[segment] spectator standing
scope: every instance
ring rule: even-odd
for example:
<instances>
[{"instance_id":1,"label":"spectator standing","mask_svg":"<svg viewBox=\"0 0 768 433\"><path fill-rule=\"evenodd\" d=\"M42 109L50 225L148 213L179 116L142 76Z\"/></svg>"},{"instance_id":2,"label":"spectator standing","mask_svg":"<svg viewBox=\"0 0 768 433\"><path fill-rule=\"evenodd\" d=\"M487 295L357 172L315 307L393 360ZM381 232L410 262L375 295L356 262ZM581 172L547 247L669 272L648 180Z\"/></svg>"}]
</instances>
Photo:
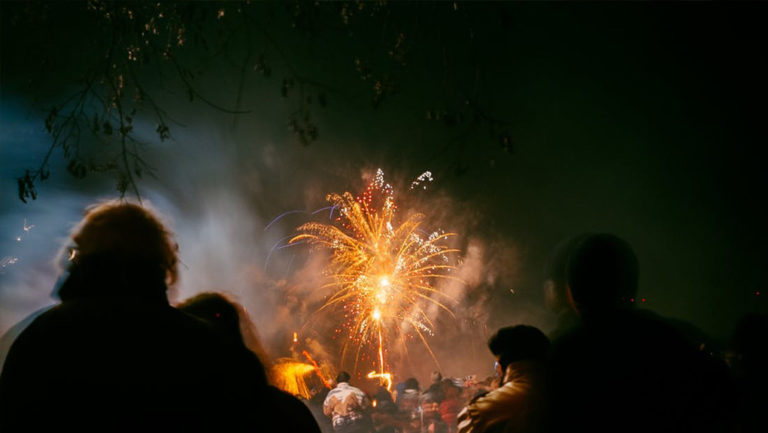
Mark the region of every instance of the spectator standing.
<instances>
[{"instance_id":1,"label":"spectator standing","mask_svg":"<svg viewBox=\"0 0 768 433\"><path fill-rule=\"evenodd\" d=\"M329 392L323 404L323 410L325 415L331 417L333 429L338 433L371 433L373 429L369 411L371 407L371 402L363 391L349 384L350 378L349 372L341 371L336 378L337 386Z\"/></svg>"},{"instance_id":2,"label":"spectator standing","mask_svg":"<svg viewBox=\"0 0 768 433\"><path fill-rule=\"evenodd\" d=\"M490 338L488 346L496 359L495 367L502 378L502 386L475 399L458 414L458 431L462 433L516 432L537 432L541 430L544 401L543 391L545 386L543 375L543 370L549 346L549 340L538 328L524 325L501 328Z\"/></svg>"},{"instance_id":3,"label":"spectator standing","mask_svg":"<svg viewBox=\"0 0 768 433\"><path fill-rule=\"evenodd\" d=\"M259 391L264 381L249 372L247 356L235 345L224 341L206 324L170 306L167 297L168 286L176 281L177 248L169 231L156 214L146 207L115 200L91 207L71 235L71 243L63 252L68 273L58 292L59 304L35 318L13 343L0 376L0 431L133 431L235 428L247 424L246 408L259 407Z\"/></svg>"}]
</instances>

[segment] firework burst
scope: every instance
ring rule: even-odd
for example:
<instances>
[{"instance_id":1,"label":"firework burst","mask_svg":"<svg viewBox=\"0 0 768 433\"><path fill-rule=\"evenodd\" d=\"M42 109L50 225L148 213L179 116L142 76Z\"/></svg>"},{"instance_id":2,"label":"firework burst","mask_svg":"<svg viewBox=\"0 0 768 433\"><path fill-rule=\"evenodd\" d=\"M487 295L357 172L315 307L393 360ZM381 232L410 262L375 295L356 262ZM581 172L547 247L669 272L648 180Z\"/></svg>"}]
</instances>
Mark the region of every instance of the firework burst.
<instances>
[{"instance_id":1,"label":"firework burst","mask_svg":"<svg viewBox=\"0 0 768 433\"><path fill-rule=\"evenodd\" d=\"M327 199L337 213L334 225L311 222L298 227L299 234L291 239L289 243L306 242L313 246L327 249L331 255L327 271L330 281L323 288L332 288L332 293L318 311L343 311L344 318L340 331L346 336L342 351L342 361L354 350L355 371L361 354L366 353L371 360L375 359L379 372L372 372L368 377L377 377L391 384L391 377L386 372L385 353L389 343L399 340L405 343L407 336L416 335L427 349L435 363L439 365L424 335L433 335L435 327L426 310L427 305L434 305L452 315L448 304L453 300L439 290L435 282L439 279L458 279L450 274L455 268L450 257L459 251L446 246L447 239L456 234L440 232L425 233L420 227L425 217L421 214L412 214L398 221L393 188L384 182L383 172L379 169L375 178L361 195L356 197L349 193L327 195Z\"/></svg>"}]
</instances>

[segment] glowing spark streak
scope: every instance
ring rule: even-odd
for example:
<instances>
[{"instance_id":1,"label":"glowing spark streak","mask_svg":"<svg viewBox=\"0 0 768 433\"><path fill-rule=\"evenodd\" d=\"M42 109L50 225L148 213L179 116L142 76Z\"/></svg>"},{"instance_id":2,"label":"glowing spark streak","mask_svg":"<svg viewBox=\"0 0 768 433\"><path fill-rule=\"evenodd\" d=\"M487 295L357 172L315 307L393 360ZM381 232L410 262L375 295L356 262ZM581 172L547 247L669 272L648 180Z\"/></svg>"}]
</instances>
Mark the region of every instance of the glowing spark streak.
<instances>
[{"instance_id":1,"label":"glowing spark streak","mask_svg":"<svg viewBox=\"0 0 768 433\"><path fill-rule=\"evenodd\" d=\"M271 226L284 217L291 214L303 213L307 213L305 211L299 210L290 210L292 211L287 211L281 214L271 221L264 229L264 231L267 231Z\"/></svg>"},{"instance_id":2,"label":"glowing spark streak","mask_svg":"<svg viewBox=\"0 0 768 433\"><path fill-rule=\"evenodd\" d=\"M332 211L333 206L326 206L328 207L324 207L312 212L311 215L314 215L328 209L331 209Z\"/></svg>"},{"instance_id":3,"label":"glowing spark streak","mask_svg":"<svg viewBox=\"0 0 768 433\"><path fill-rule=\"evenodd\" d=\"M290 235L282 238L275 243L270 250L266 259L265 262L264 266L265 270L266 270L269 260L271 257L273 253L278 247L281 243L287 239L291 238L291 236Z\"/></svg>"},{"instance_id":4,"label":"glowing spark streak","mask_svg":"<svg viewBox=\"0 0 768 433\"><path fill-rule=\"evenodd\" d=\"M380 369L380 377L387 379L387 390L391 389L391 376L388 374L385 375L384 370L383 344L380 322L378 328L379 346L378 351L379 355Z\"/></svg>"},{"instance_id":5,"label":"glowing spark streak","mask_svg":"<svg viewBox=\"0 0 768 433\"><path fill-rule=\"evenodd\" d=\"M416 295L426 300L431 302L441 308L447 312L453 317L455 317L452 311L443 304L434 300L423 294L419 293Z\"/></svg>"},{"instance_id":6,"label":"glowing spark streak","mask_svg":"<svg viewBox=\"0 0 768 433\"><path fill-rule=\"evenodd\" d=\"M318 376L321 380L326 388L330 389L332 388L331 383L327 380L325 378L322 374L321 370L317 363L310 355L306 350L303 350L302 353L313 365L315 367L315 371Z\"/></svg>"},{"instance_id":7,"label":"glowing spark streak","mask_svg":"<svg viewBox=\"0 0 768 433\"><path fill-rule=\"evenodd\" d=\"M414 284L414 286L429 292L436 293L434 294L442 296L445 298L455 303L459 301L455 298L450 296L442 292L436 290L428 286L424 286L416 284Z\"/></svg>"},{"instance_id":8,"label":"glowing spark streak","mask_svg":"<svg viewBox=\"0 0 768 433\"><path fill-rule=\"evenodd\" d=\"M410 322L418 336L419 336L424 345L427 349L431 357L435 363L438 368L439 369L440 369L440 365L434 353L421 332L420 332L418 327L415 323L414 321L410 320Z\"/></svg>"},{"instance_id":9,"label":"glowing spark streak","mask_svg":"<svg viewBox=\"0 0 768 433\"><path fill-rule=\"evenodd\" d=\"M390 373L386 373L380 374L375 371L370 371L372 372L368 373L367 377L371 379L378 378L384 382L386 383L386 389L390 391L392 384L392 377Z\"/></svg>"},{"instance_id":10,"label":"glowing spark streak","mask_svg":"<svg viewBox=\"0 0 768 433\"><path fill-rule=\"evenodd\" d=\"M279 240L271 247L265 262L264 268L266 269L269 261L271 257L275 250L285 248L291 245L279 246L282 242L290 238L294 237L294 235L289 235L284 237ZM263 229L266 231L273 225L282 218L286 216L291 214L302 213L307 213L300 210L293 210L285 212L274 219ZM327 206L311 212L311 215L314 215L325 210L330 209L330 218L332 218L333 209L337 206ZM27 227L26 224L26 219L25 222L25 231L29 231L34 225Z\"/></svg>"},{"instance_id":11,"label":"glowing spark streak","mask_svg":"<svg viewBox=\"0 0 768 433\"><path fill-rule=\"evenodd\" d=\"M276 248L279 249L283 249L291 247L296 245L300 245L305 243L307 242L298 242L296 243L283 245Z\"/></svg>"}]
</instances>

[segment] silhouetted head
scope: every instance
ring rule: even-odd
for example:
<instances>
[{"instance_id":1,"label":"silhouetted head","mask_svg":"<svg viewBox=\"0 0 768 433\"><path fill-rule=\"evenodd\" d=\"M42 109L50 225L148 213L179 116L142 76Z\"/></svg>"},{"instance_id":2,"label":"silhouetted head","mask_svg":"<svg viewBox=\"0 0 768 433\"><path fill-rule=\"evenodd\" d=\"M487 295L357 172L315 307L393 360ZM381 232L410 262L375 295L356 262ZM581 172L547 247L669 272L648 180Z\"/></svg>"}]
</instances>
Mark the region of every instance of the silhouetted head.
<instances>
[{"instance_id":1,"label":"silhouetted head","mask_svg":"<svg viewBox=\"0 0 768 433\"><path fill-rule=\"evenodd\" d=\"M446 378L441 381L441 389L446 397L451 398L458 396L461 392L461 388L456 385L453 380L449 378Z\"/></svg>"},{"instance_id":2,"label":"silhouetted head","mask_svg":"<svg viewBox=\"0 0 768 433\"><path fill-rule=\"evenodd\" d=\"M582 234L565 239L558 244L551 253L544 270L545 274L544 286L545 298L547 307L553 311L558 313L572 308L569 302L568 297L567 268L568 262L575 249L582 240L586 238L590 234Z\"/></svg>"},{"instance_id":3,"label":"silhouetted head","mask_svg":"<svg viewBox=\"0 0 768 433\"><path fill-rule=\"evenodd\" d=\"M57 294L63 300L86 296L94 296L118 294L132 296L165 294L168 284L173 284L177 277L177 245L171 240L171 235L159 218L148 208L120 201L112 201L96 205L88 209L85 216L71 234L72 245L61 254L67 254L70 275Z\"/></svg>"},{"instance_id":4,"label":"silhouetted head","mask_svg":"<svg viewBox=\"0 0 768 433\"><path fill-rule=\"evenodd\" d=\"M759 374L763 377L768 376L765 372L765 368L768 363L768 315L754 313L745 316L740 319L733 333L731 340L731 349L737 357L735 366L739 374L745 374L751 376Z\"/></svg>"},{"instance_id":5,"label":"silhouetted head","mask_svg":"<svg viewBox=\"0 0 768 433\"><path fill-rule=\"evenodd\" d=\"M337 376L336 379L337 385L338 383L347 382L347 383L350 381L351 377L349 373L345 371L341 371Z\"/></svg>"},{"instance_id":6,"label":"silhouetted head","mask_svg":"<svg viewBox=\"0 0 768 433\"><path fill-rule=\"evenodd\" d=\"M270 365L268 358L255 336L252 324L242 306L230 300L220 293L206 292L194 296L177 305L176 308L208 324L216 333L220 339L228 345L249 350L253 358L247 358L253 361L250 371L259 382L266 384L267 380L265 365Z\"/></svg>"},{"instance_id":7,"label":"silhouetted head","mask_svg":"<svg viewBox=\"0 0 768 433\"><path fill-rule=\"evenodd\" d=\"M229 344L246 348L256 357L261 365L268 367L272 365L270 358L260 342L256 328L243 307L220 293L210 292L205 292L194 296L177 305L176 308L205 322L212 327L222 340Z\"/></svg>"},{"instance_id":8,"label":"silhouetted head","mask_svg":"<svg viewBox=\"0 0 768 433\"><path fill-rule=\"evenodd\" d=\"M514 362L529 360L540 361L546 357L549 347L549 339L537 328L526 325L516 325L518 326L505 327L500 329L489 339L488 346L492 353L496 356L502 372L505 371L508 365Z\"/></svg>"},{"instance_id":9,"label":"silhouetted head","mask_svg":"<svg viewBox=\"0 0 768 433\"><path fill-rule=\"evenodd\" d=\"M628 300L636 295L638 287L638 261L630 245L625 241L611 234L592 234L581 240L575 248L568 261L567 270L567 278L570 297L575 309L582 315L598 314L613 311L623 305L629 305Z\"/></svg>"},{"instance_id":10,"label":"silhouetted head","mask_svg":"<svg viewBox=\"0 0 768 433\"><path fill-rule=\"evenodd\" d=\"M210 324L219 334L223 338L229 341L244 344L240 326L240 316L236 305L224 296L218 293L209 292L199 294L186 300L177 306L177 308Z\"/></svg>"},{"instance_id":11,"label":"silhouetted head","mask_svg":"<svg viewBox=\"0 0 768 433\"><path fill-rule=\"evenodd\" d=\"M404 389L407 390L409 389L414 390L419 390L419 384L416 378L412 377L405 380L404 385Z\"/></svg>"},{"instance_id":12,"label":"silhouetted head","mask_svg":"<svg viewBox=\"0 0 768 433\"><path fill-rule=\"evenodd\" d=\"M442 379L442 374L438 371L433 371L430 375L431 382L434 383L439 383Z\"/></svg>"},{"instance_id":13,"label":"silhouetted head","mask_svg":"<svg viewBox=\"0 0 768 433\"><path fill-rule=\"evenodd\" d=\"M381 407L383 402L387 402L394 405L394 401L393 401L391 393L385 388L387 387L379 386L373 396L378 402Z\"/></svg>"}]
</instances>

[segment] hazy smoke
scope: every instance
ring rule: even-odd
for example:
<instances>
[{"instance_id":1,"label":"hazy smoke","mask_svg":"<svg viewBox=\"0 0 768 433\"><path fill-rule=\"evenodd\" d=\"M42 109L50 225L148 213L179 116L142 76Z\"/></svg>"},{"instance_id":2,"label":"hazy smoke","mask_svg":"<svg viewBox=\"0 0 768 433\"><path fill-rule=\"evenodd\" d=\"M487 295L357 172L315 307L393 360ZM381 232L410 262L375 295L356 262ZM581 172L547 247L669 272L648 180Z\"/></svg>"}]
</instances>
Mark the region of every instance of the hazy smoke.
<instances>
[{"instance_id":1,"label":"hazy smoke","mask_svg":"<svg viewBox=\"0 0 768 433\"><path fill-rule=\"evenodd\" d=\"M202 122L186 122L196 126L178 129L172 145L147 148L147 158L158 172L158 178L141 182L143 199L164 215L175 234L182 263L179 268L180 280L170 293L174 303L201 292L220 291L244 305L270 358L275 359L308 350L320 364L339 368L341 341L334 338L340 318L331 312L315 313L331 289L319 290L325 279L323 268L329 258L327 252L309 249L306 245L285 246L286 241L303 222L328 220L327 212L312 213L326 205L325 196L332 191L359 193L377 167L331 136L310 153L294 145L276 143L287 139L282 125L251 125L232 130L231 119L214 117ZM452 241L462 252L456 275L467 284L443 280L441 288L452 301L446 301L454 316L432 305L427 311L435 326L434 335L425 335L445 375L491 374L485 342L494 323L488 304L492 290L513 284L518 267L516 254L507 245L470 234L483 220L466 203L457 203L440 190L440 177L422 182L418 188L409 189L414 179L430 166L416 172L390 172L384 167L386 179L394 186L402 217L414 210L425 214L424 227L458 233ZM54 303L50 295L58 274L49 263L88 203L113 194L110 181L96 182L94 194L73 194L69 188L70 179L57 179L63 187L27 207L8 201L15 211L2 214L4 228L27 218L36 225L31 234L44 236L46 240L14 253L20 258L16 268L6 268L0 293L0 332L7 329L38 308ZM411 375L424 379L437 367L419 339L390 349L388 360L398 381ZM43 132L34 136L40 148L49 139ZM299 346L293 347L292 332L299 332ZM12 242L5 240L1 246L7 251ZM273 223L274 218L290 210L284 217Z\"/></svg>"}]
</instances>

